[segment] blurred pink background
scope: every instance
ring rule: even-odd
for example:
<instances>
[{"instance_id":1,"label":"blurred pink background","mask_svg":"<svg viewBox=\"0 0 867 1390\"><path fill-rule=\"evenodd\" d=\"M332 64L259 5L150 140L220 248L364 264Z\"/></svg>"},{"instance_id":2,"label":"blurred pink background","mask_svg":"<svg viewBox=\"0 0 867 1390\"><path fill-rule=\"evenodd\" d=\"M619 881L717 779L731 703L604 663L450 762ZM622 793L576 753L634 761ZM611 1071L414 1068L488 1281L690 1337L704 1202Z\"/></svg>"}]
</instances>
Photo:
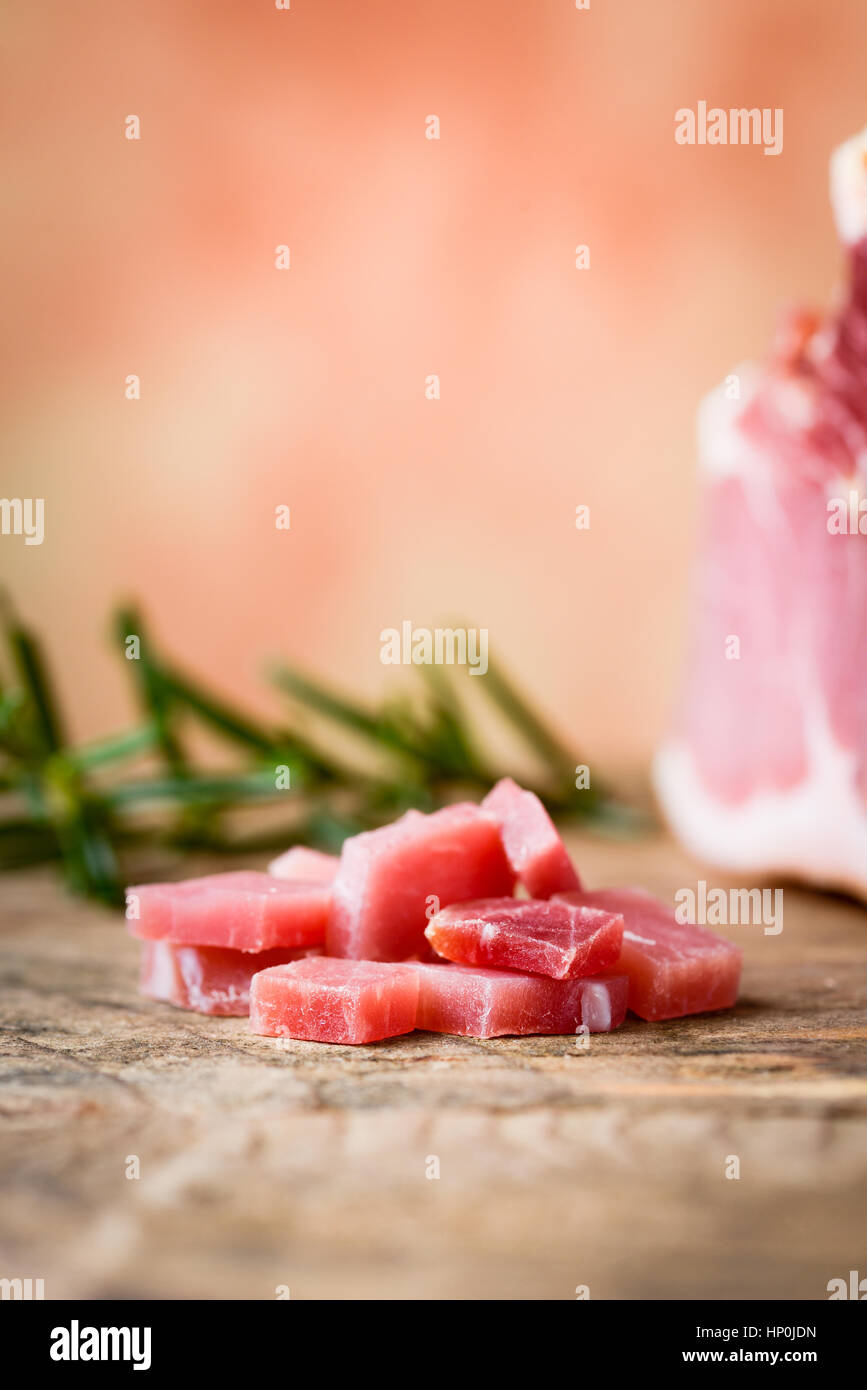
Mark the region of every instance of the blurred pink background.
<instances>
[{"instance_id":1,"label":"blurred pink background","mask_svg":"<svg viewBox=\"0 0 867 1390\"><path fill-rule=\"evenodd\" d=\"M127 674L106 643L106 617L118 597L139 596L160 639L190 666L265 712L278 708L261 679L263 658L278 653L373 696L410 677L379 662L381 628L465 620L490 631L490 647L574 742L607 769L640 764L663 729L678 668L692 539L694 411L700 395L743 358L762 353L783 300L827 301L840 264L826 192L829 150L867 122L864 70L867 9L859 0L729 0L723 7L678 0L593 0L587 12L564 0L532 3L297 0L283 13L269 0L128 5L95 1L15 8L6 18L2 495L45 497L46 542L0 539L4 575L24 615L46 634L80 736L126 722ZM697 104L784 108L784 153L774 159L755 147L681 147L674 142L674 111ZM291 506L292 531L275 530L274 508ZM275 247L291 246L291 271L274 269ZM123 397L129 373L141 375L141 401ZM575 530L575 507L591 506L591 531ZM591 269L575 270L576 244L590 245ZM123 137L128 114L141 117L141 140ZM425 377L440 376L441 400L425 399ZM425 139L425 117L440 118L441 140Z\"/></svg>"}]
</instances>

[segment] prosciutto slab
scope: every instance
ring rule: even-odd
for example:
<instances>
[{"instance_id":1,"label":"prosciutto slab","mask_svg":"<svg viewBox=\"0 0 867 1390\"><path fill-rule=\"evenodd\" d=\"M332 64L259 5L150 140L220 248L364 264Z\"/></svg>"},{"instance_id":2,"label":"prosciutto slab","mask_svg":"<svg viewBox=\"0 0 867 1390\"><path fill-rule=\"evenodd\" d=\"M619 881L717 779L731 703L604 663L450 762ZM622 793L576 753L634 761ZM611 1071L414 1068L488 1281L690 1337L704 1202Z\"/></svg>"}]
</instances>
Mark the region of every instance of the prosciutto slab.
<instances>
[{"instance_id":1,"label":"prosciutto slab","mask_svg":"<svg viewBox=\"0 0 867 1390\"><path fill-rule=\"evenodd\" d=\"M513 870L532 898L545 899L557 892L580 889L581 883L563 842L543 804L535 794L523 789L510 778L502 778L482 801L482 808L493 816L499 826L505 851Z\"/></svg>"},{"instance_id":2,"label":"prosciutto slab","mask_svg":"<svg viewBox=\"0 0 867 1390\"><path fill-rule=\"evenodd\" d=\"M175 882L133 886L127 890L127 924L132 934L143 939L163 939L186 944L221 947L256 953L278 947L291 948L321 945L324 941L330 906L330 890L327 884L279 880L267 874L251 871L235 871Z\"/></svg>"},{"instance_id":3,"label":"prosciutto slab","mask_svg":"<svg viewBox=\"0 0 867 1390\"><path fill-rule=\"evenodd\" d=\"M675 726L656 758L655 783L664 811L682 842L699 857L738 873L783 874L867 896L867 130L837 150L830 165L832 202L847 261L847 281L835 314L827 321L803 312L787 314L767 364L742 369L704 403L700 412L701 520L686 671Z\"/></svg>"},{"instance_id":4,"label":"prosciutto slab","mask_svg":"<svg viewBox=\"0 0 867 1390\"><path fill-rule=\"evenodd\" d=\"M141 941L140 991L147 997L204 1014L227 1016L245 1016L249 1013L250 985L253 975L262 970L319 953L319 948L291 950L277 949L261 952L248 952L215 947L181 945L165 940Z\"/></svg>"},{"instance_id":5,"label":"prosciutto slab","mask_svg":"<svg viewBox=\"0 0 867 1390\"><path fill-rule=\"evenodd\" d=\"M463 802L428 815L412 811L390 825L352 837L344 842L339 869L332 886L332 907L327 936L328 955L380 961L399 961L428 950L424 934L431 907L487 896L504 896L512 891L515 877L507 861L495 822L475 805Z\"/></svg>"},{"instance_id":6,"label":"prosciutto slab","mask_svg":"<svg viewBox=\"0 0 867 1390\"><path fill-rule=\"evenodd\" d=\"M412 966L320 957L277 967L256 974L251 984L250 1027L252 1033L342 1044L362 1044L410 1032L415 1028L418 997L418 979Z\"/></svg>"},{"instance_id":7,"label":"prosciutto slab","mask_svg":"<svg viewBox=\"0 0 867 1390\"><path fill-rule=\"evenodd\" d=\"M433 949L442 957L454 962L534 973L560 980L597 974L613 965L620 954L624 926L621 914L562 902L500 898L457 904L443 909L431 918L425 933Z\"/></svg>"},{"instance_id":8,"label":"prosciutto slab","mask_svg":"<svg viewBox=\"0 0 867 1390\"><path fill-rule=\"evenodd\" d=\"M730 1007L736 1002L741 972L742 949L705 928L679 923L671 909L643 889L625 888L566 894L562 900L620 914L625 924L621 953L615 968L629 976L628 1007L644 1020L657 1021Z\"/></svg>"},{"instance_id":9,"label":"prosciutto slab","mask_svg":"<svg viewBox=\"0 0 867 1390\"><path fill-rule=\"evenodd\" d=\"M627 1004L627 980L625 975L600 975L591 979L555 980L541 976L455 964L416 964L410 967L418 973L419 985L417 1028L428 1031L489 1039L501 1035L575 1034L582 1025L592 1032L607 1032L623 1023Z\"/></svg>"}]
</instances>

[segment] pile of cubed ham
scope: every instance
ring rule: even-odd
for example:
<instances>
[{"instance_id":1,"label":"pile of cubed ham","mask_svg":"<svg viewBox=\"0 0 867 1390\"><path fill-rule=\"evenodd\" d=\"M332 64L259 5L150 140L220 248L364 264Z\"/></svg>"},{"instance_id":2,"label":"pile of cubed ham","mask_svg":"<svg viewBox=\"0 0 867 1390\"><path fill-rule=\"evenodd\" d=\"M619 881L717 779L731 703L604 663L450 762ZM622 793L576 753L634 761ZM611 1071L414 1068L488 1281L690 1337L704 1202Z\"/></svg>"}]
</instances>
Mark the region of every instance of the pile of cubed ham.
<instances>
[{"instance_id":1,"label":"pile of cubed ham","mask_svg":"<svg viewBox=\"0 0 867 1390\"><path fill-rule=\"evenodd\" d=\"M505 778L480 804L461 803L427 815L411 810L394 824L347 839L338 858L301 847L291 849L264 872L231 872L181 882L136 886L127 892L127 921L142 947L141 990L150 997L207 1014L248 1015L253 1033L341 1044L365 1044L418 1029L474 1037L605 1032L620 1026L628 1008L642 1019L655 1021L729 1007L736 1001L741 965L741 949L704 929L678 922L672 910L640 888L586 891L545 808L536 796Z\"/></svg>"}]
</instances>

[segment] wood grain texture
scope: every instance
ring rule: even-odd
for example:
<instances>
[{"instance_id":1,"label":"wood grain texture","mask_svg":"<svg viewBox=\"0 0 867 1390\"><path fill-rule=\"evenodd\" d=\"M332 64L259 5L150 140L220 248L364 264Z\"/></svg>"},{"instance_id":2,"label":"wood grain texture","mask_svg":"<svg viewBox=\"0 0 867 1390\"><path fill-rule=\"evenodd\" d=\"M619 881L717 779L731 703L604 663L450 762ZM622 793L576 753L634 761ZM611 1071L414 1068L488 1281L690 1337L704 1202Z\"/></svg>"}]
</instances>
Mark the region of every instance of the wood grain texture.
<instances>
[{"instance_id":1,"label":"wood grain texture","mask_svg":"<svg viewBox=\"0 0 867 1390\"><path fill-rule=\"evenodd\" d=\"M295 1299L571 1299L586 1284L593 1298L825 1298L828 1279L867 1268L867 969L867 911L851 902L785 888L783 934L765 937L760 926L729 929L747 952L741 1004L732 1012L653 1026L635 1021L581 1050L570 1038L477 1041L420 1034L358 1049L253 1038L242 1020L208 1019L137 998L136 949L117 917L66 899L48 874L30 873L3 880L2 916L0 1276L45 1278L47 1297L271 1298L285 1284ZM633 845L574 838L575 854L589 884L642 882L667 897L704 874L715 886L731 882L692 866L664 837ZM724 1177L729 1155L740 1159L740 1179ZM140 1178L124 1177L130 1155L140 1158ZM439 1160L440 1178L425 1176L432 1155Z\"/></svg>"}]
</instances>

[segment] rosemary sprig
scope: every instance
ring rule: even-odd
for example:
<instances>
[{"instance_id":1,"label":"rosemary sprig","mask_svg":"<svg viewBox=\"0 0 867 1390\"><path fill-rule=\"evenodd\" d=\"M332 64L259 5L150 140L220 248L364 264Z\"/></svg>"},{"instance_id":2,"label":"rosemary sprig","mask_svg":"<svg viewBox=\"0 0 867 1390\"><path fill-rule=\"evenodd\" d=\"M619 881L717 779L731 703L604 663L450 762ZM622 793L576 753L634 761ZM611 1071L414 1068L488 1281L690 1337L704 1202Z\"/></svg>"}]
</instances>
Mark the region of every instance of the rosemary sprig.
<instances>
[{"instance_id":1,"label":"rosemary sprig","mask_svg":"<svg viewBox=\"0 0 867 1390\"><path fill-rule=\"evenodd\" d=\"M176 775L182 775L187 765L187 760L176 732L171 690L160 665L152 654L149 636L142 616L135 608L122 608L116 616L114 627L122 647L132 640L138 642L138 654L130 660L130 667L134 673L139 703L153 728L155 738L164 760Z\"/></svg>"},{"instance_id":2,"label":"rosemary sprig","mask_svg":"<svg viewBox=\"0 0 867 1390\"><path fill-rule=\"evenodd\" d=\"M385 822L412 806L428 811L470 791L483 793L502 772L468 725L452 671L422 666L423 691L374 708L284 663L270 673L295 716L276 729L211 690L159 652L141 612L132 604L119 609L112 623L115 640L128 664L141 722L129 729L72 747L49 668L35 634L20 623L7 600L0 598L0 611L12 680L0 685L0 869L58 861L70 888L111 904L121 903L130 857L199 848L218 854L263 852L296 841L335 851L347 835ZM536 789L554 810L614 830L635 825L634 815L594 781L593 790L575 791L572 772L580 760L545 723L499 666L489 665L486 677L464 688L482 687L540 764L544 775ZM187 731L199 725L232 749L235 761L227 770L199 766L186 739ZM309 719L361 741L367 755L365 768L356 766L327 733L318 737L308 732ZM269 826L242 834L229 820L258 806L260 815L279 806L284 813ZM294 819L286 825L287 794Z\"/></svg>"}]
</instances>

